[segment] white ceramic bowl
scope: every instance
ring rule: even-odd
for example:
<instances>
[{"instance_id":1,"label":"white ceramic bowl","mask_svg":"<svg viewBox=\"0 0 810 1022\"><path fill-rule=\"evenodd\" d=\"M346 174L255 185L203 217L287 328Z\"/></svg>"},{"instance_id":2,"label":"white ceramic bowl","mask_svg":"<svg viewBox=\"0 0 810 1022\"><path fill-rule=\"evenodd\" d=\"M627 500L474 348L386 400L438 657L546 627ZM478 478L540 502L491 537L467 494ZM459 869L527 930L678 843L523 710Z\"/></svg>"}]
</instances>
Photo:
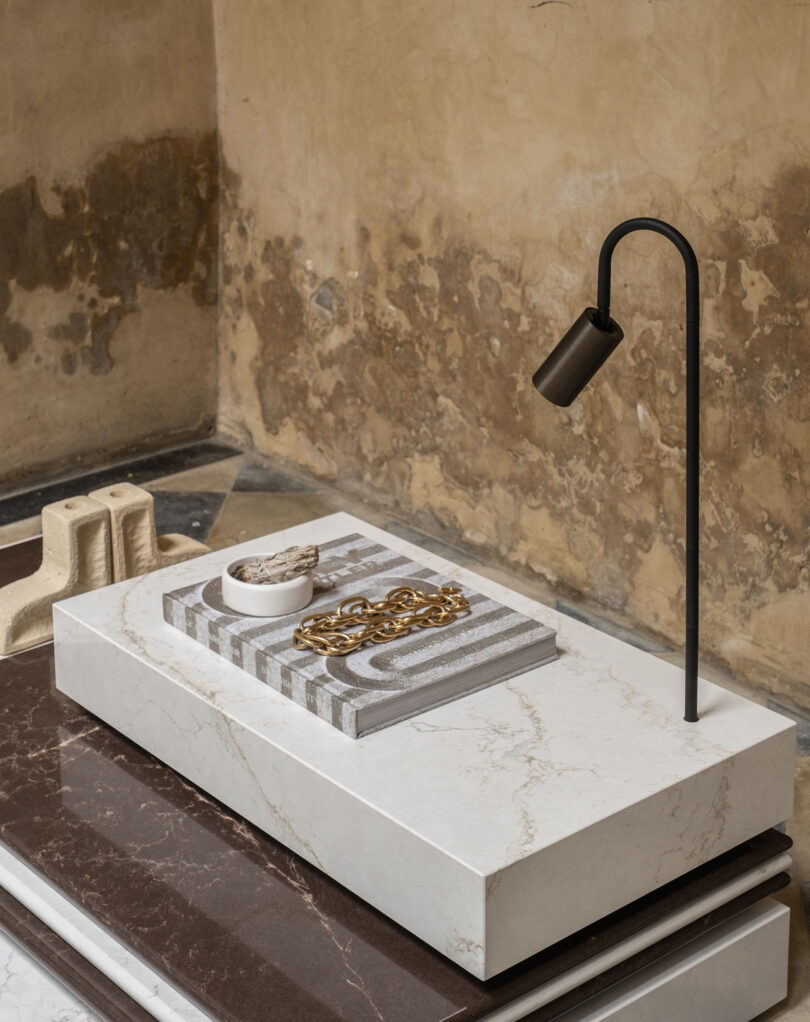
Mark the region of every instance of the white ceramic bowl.
<instances>
[{"instance_id":1,"label":"white ceramic bowl","mask_svg":"<svg viewBox=\"0 0 810 1022\"><path fill-rule=\"evenodd\" d=\"M279 583L261 584L247 583L233 577L231 571L244 563L270 556L266 554L254 554L233 561L223 570L221 584L223 602L231 609L241 614L263 617L288 615L302 609L311 601L313 592L312 572L307 572L291 580Z\"/></svg>"}]
</instances>

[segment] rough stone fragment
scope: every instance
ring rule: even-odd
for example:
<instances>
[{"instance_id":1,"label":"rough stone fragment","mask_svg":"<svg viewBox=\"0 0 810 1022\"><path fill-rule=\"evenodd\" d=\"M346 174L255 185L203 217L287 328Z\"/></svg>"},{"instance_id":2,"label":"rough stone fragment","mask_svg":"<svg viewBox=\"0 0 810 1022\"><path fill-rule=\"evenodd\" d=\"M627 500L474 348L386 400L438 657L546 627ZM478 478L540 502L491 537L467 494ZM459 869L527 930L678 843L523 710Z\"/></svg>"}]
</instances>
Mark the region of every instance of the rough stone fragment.
<instances>
[{"instance_id":1,"label":"rough stone fragment","mask_svg":"<svg viewBox=\"0 0 810 1022\"><path fill-rule=\"evenodd\" d=\"M251 561L237 567L232 573L237 580L254 584L271 584L289 581L312 569L317 565L319 557L318 547L314 545L304 547L294 546L260 560Z\"/></svg>"}]
</instances>

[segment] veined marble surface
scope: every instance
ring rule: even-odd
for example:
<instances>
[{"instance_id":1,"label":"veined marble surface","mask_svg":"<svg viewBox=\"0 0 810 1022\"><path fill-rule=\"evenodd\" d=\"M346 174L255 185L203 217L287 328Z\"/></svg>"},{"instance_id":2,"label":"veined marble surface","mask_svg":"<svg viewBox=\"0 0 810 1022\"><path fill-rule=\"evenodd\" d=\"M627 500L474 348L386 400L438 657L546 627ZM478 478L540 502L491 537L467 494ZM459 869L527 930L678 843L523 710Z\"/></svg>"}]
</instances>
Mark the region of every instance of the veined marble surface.
<instances>
[{"instance_id":1,"label":"veined marble surface","mask_svg":"<svg viewBox=\"0 0 810 1022\"><path fill-rule=\"evenodd\" d=\"M0 931L0 1009L4 1022L93 1022L103 1022L100 1016L83 1004L75 995L60 984L37 962L4 933Z\"/></svg>"},{"instance_id":2,"label":"veined marble surface","mask_svg":"<svg viewBox=\"0 0 810 1022\"><path fill-rule=\"evenodd\" d=\"M698 724L682 721L683 676L681 670L342 512L59 604L55 609L57 687L481 979L500 971L790 816L792 805L794 723L706 682L701 683ZM320 542L358 531L557 630L560 660L354 742L164 623L162 592L214 576L235 556L299 543Z\"/></svg>"}]
</instances>

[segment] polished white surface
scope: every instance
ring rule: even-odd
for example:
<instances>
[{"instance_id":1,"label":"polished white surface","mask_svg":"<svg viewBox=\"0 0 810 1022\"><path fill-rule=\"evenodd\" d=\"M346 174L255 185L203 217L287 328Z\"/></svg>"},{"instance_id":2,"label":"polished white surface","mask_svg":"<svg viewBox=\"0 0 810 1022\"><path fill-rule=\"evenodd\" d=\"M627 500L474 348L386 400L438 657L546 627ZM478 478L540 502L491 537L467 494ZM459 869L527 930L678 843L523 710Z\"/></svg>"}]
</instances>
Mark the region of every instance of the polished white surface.
<instances>
[{"instance_id":1,"label":"polished white surface","mask_svg":"<svg viewBox=\"0 0 810 1022\"><path fill-rule=\"evenodd\" d=\"M4 846L0 844L0 885L101 972L160 1022L214 1022L211 1018L112 936L89 916L61 894L34 871L18 859ZM19 1016L26 1022L51 1022L51 1016L45 1013ZM63 1022L85 1022L85 1016L67 1014ZM5 1013L5 1003L0 999L2 1022L16 1017ZM23 991L15 995L24 1006L27 1002ZM62 1017L57 1014L53 1019L62 1022ZM90 1013L86 1018L95 1019L97 1015Z\"/></svg>"},{"instance_id":2,"label":"polished white surface","mask_svg":"<svg viewBox=\"0 0 810 1022\"><path fill-rule=\"evenodd\" d=\"M26 952L4 933L0 931L0 1016L4 1022L103 1022L100 1016L91 1010L70 991L57 981Z\"/></svg>"},{"instance_id":3,"label":"polished white surface","mask_svg":"<svg viewBox=\"0 0 810 1022\"><path fill-rule=\"evenodd\" d=\"M681 670L342 512L59 604L54 609L58 688L480 978L487 978L792 815L794 723L702 680L697 724L682 721L683 676ZM289 545L322 542L358 531L557 630L560 660L354 742L171 627L162 618L162 593L216 575L235 557Z\"/></svg>"},{"instance_id":4,"label":"polished white surface","mask_svg":"<svg viewBox=\"0 0 810 1022\"><path fill-rule=\"evenodd\" d=\"M554 1022L749 1022L787 996L789 909L771 899L766 899L689 944L559 1018ZM506 1018L491 1017L486 1022L507 1022Z\"/></svg>"}]
</instances>

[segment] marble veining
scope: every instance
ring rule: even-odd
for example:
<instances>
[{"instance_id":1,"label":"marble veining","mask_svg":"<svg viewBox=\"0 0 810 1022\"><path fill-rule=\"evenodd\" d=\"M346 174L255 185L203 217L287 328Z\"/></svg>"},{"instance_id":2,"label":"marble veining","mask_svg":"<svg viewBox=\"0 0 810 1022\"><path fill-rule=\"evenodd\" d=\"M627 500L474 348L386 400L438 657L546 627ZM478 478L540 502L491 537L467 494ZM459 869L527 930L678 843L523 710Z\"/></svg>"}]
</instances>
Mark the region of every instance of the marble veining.
<instances>
[{"instance_id":1,"label":"marble veining","mask_svg":"<svg viewBox=\"0 0 810 1022\"><path fill-rule=\"evenodd\" d=\"M50 925L11 895L5 887L0 887L0 928L83 1001L98 1011L106 1022L154 1022L154 1016L130 997L107 975L94 966L82 953L56 933ZM79 920L75 931L82 936L94 927L98 933L99 928L87 914L72 906ZM25 870L24 888L29 891L36 874L16 857L15 864ZM40 890L55 898L67 901L49 884L39 878ZM0 847L0 856L11 857L11 853ZM107 939L115 943L114 938L105 933Z\"/></svg>"},{"instance_id":2,"label":"marble veining","mask_svg":"<svg viewBox=\"0 0 810 1022\"><path fill-rule=\"evenodd\" d=\"M54 936L59 937L83 958L85 976L94 968L111 983L112 991L120 992L110 1005L110 988L88 991L93 1003L104 1000L102 1017L107 1016L114 1020L122 1018L139 1022L147 1017L158 1022L213 1022L210 1016L202 1011L156 972L137 958L84 912L69 901L29 867L0 845L0 886L34 914ZM81 985L87 990L87 982Z\"/></svg>"},{"instance_id":3,"label":"marble veining","mask_svg":"<svg viewBox=\"0 0 810 1022\"><path fill-rule=\"evenodd\" d=\"M680 670L345 514L336 514L57 606L57 683L61 689L479 977L496 973L791 815L793 723L703 681L698 725L682 722ZM356 530L553 628L561 655L559 661L352 743L162 622L161 593L215 575L228 559L271 546L324 541ZM559 877L592 875L598 857L600 882L573 905ZM544 904L543 914L524 912L525 904ZM351 835L364 833L360 850Z\"/></svg>"},{"instance_id":4,"label":"marble veining","mask_svg":"<svg viewBox=\"0 0 810 1022\"><path fill-rule=\"evenodd\" d=\"M15 942L0 931L0 1001L4 1022L29 1022L46 1019L50 1022L103 1022L103 1019L57 982L33 959L19 948Z\"/></svg>"},{"instance_id":5,"label":"marble veining","mask_svg":"<svg viewBox=\"0 0 810 1022\"><path fill-rule=\"evenodd\" d=\"M53 688L52 647L43 646L0 663L0 838L3 844L115 936L223 1022L265 1022L268 1003L276 1006L280 1017L336 1022L409 1022L415 1009L426 1019L476 1018L483 1006L495 1006L524 983L497 993L474 987L469 978L420 943L403 937L398 929L323 875L62 697Z\"/></svg>"}]
</instances>

